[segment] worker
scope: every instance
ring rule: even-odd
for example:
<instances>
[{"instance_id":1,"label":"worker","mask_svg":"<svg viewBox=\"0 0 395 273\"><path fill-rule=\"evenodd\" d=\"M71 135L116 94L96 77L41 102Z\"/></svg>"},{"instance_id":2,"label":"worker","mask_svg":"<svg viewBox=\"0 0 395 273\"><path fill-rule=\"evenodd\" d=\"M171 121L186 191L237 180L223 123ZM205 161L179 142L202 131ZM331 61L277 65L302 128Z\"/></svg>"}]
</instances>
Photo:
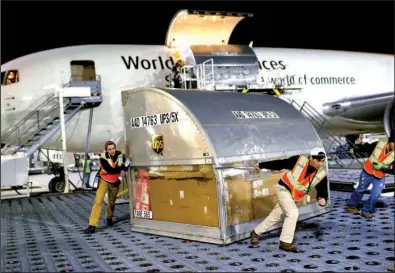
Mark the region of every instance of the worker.
<instances>
[{"instance_id":1,"label":"worker","mask_svg":"<svg viewBox=\"0 0 395 273\"><path fill-rule=\"evenodd\" d=\"M83 181L86 188L91 188L90 183L90 179L92 168L92 162L89 155L87 155L87 159L85 163L84 171L83 176Z\"/></svg>"},{"instance_id":2,"label":"worker","mask_svg":"<svg viewBox=\"0 0 395 273\"><path fill-rule=\"evenodd\" d=\"M116 150L116 144L112 141L107 141L105 144L105 153L102 154L99 160L99 163L101 167L99 175L100 175L99 184L96 192L96 196L89 220L89 226L84 232L89 234L95 232L99 223L102 205L106 192L108 192L108 200L106 212L107 226L113 226L113 222L112 218L114 214L115 204L116 199L122 177L122 172L127 170L131 162L132 161L121 152Z\"/></svg>"},{"instance_id":3,"label":"worker","mask_svg":"<svg viewBox=\"0 0 395 273\"><path fill-rule=\"evenodd\" d=\"M359 183L357 187L352 194L347 204L347 210L354 214L359 214L359 210L357 207L368 187L372 184L374 184L370 192L370 197L364 204L361 211L361 216L368 219L373 218L373 209L376 202L382 193L385 183L385 178L386 174L394 174L394 133L392 133L388 139L388 141L377 141L370 144L364 144L363 147L351 149L350 153L360 152L362 149L371 156L366 161L361 172Z\"/></svg>"},{"instance_id":4,"label":"worker","mask_svg":"<svg viewBox=\"0 0 395 273\"><path fill-rule=\"evenodd\" d=\"M293 156L287 159L264 162L255 165L255 168L260 169L280 170L285 169L289 170L284 173L276 186L277 203L271 212L251 233L251 245L256 246L259 242L259 235L269 230L269 228L281 221L285 213L285 217L281 234L279 248L285 251L292 252L297 252L296 246L292 244L299 214L296 204L299 201L315 187L317 193L316 197L318 201L318 206L326 206L328 195L327 177L325 163L326 155L324 149L316 147L312 149L309 156L299 155Z\"/></svg>"},{"instance_id":5,"label":"worker","mask_svg":"<svg viewBox=\"0 0 395 273\"><path fill-rule=\"evenodd\" d=\"M178 60L172 69L172 71L174 74L173 80L174 84L174 88L181 88L181 84L182 78L181 80L182 67L186 64L181 60L182 59Z\"/></svg>"}]
</instances>

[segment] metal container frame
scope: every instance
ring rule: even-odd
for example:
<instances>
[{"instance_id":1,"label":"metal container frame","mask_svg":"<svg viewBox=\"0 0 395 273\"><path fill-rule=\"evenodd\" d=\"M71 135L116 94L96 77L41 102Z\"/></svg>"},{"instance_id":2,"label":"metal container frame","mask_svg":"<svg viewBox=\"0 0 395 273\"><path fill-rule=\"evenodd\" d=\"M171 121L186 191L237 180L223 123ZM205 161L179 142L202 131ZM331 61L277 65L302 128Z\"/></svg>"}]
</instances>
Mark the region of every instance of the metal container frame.
<instances>
[{"instance_id":1,"label":"metal container frame","mask_svg":"<svg viewBox=\"0 0 395 273\"><path fill-rule=\"evenodd\" d=\"M136 183L134 169L128 173L129 192L131 216L131 230L145 233L219 244L228 244L249 237L250 231L264 219L259 219L235 225L227 225L227 204L223 173L220 168L225 164L255 160L265 161L283 158L299 154L308 154L312 147L322 147L321 141L313 126L293 106L278 98L268 95L189 90L180 90L148 87L122 91L122 104L124 109L125 149L134 160L134 167L185 165L212 165L215 175L217 195L219 227L211 227L135 218L133 214L133 187ZM184 111L183 118L183 124L170 123L170 124L131 129L131 117L136 117L156 114L171 110ZM148 127L162 127L168 134L173 133L174 141L170 140L170 155L149 155L148 144L143 148L145 142L140 137L148 136L159 131ZM236 110L251 111L257 111L256 107L257 103L262 105L260 110L275 110L282 120L258 119L232 120L228 112ZM318 207L315 203L306 205L299 208L299 221L319 215L330 211L330 194L325 207ZM192 131L196 129L194 138L200 143L192 148L192 144L184 152L176 151L175 147L186 147L182 136L177 134L182 127ZM239 143L228 148L213 137L224 132L224 137L233 129L235 134L245 131L245 136L234 136ZM209 123L210 114L205 116L206 112L214 112L218 115ZM250 146L248 151L233 148L240 147L245 144ZM270 230L281 227L282 222L274 226ZM266 137L259 144L254 142ZM201 105L202 100L208 102ZM283 134L287 130L292 133ZM224 123L218 123L222 118ZM198 152L203 155L197 157ZM259 134L263 131L266 135ZM206 153L210 156L202 156Z\"/></svg>"}]
</instances>

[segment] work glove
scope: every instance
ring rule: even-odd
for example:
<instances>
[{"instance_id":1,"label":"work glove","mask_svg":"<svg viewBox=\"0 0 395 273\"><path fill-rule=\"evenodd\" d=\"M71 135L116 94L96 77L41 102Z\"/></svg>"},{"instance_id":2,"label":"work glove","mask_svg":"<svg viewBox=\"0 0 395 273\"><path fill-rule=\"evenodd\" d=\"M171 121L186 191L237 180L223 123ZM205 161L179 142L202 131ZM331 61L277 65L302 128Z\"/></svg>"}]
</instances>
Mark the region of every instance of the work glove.
<instances>
[{"instance_id":1,"label":"work glove","mask_svg":"<svg viewBox=\"0 0 395 273\"><path fill-rule=\"evenodd\" d=\"M354 153L354 149L352 147L349 151L349 153L353 155Z\"/></svg>"},{"instance_id":2,"label":"work glove","mask_svg":"<svg viewBox=\"0 0 395 273\"><path fill-rule=\"evenodd\" d=\"M383 165L382 163L374 162L373 163L373 168L376 170L382 170L380 169L384 166Z\"/></svg>"},{"instance_id":3,"label":"work glove","mask_svg":"<svg viewBox=\"0 0 395 273\"><path fill-rule=\"evenodd\" d=\"M125 164L124 162L125 167L129 167L131 165L132 161L132 159L128 157L126 157Z\"/></svg>"}]
</instances>

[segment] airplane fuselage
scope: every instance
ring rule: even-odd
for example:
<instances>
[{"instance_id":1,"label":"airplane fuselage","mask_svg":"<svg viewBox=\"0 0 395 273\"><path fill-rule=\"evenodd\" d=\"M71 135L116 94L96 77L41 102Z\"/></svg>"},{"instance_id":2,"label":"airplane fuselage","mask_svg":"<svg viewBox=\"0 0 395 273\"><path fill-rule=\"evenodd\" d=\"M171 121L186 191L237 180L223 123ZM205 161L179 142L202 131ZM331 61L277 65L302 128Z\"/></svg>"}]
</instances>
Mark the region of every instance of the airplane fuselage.
<instances>
[{"instance_id":1,"label":"airplane fuselage","mask_svg":"<svg viewBox=\"0 0 395 273\"><path fill-rule=\"evenodd\" d=\"M171 69L175 63L169 48L164 46L104 45L89 45L55 49L25 56L2 65L1 71L19 70L19 82L2 86L1 94L2 106L1 110L2 134L9 128L32 110L32 104L48 92L43 87L54 84L63 85L70 81L71 74L70 61L90 60L94 62L96 75L100 75L103 100L102 104L94 110L90 150L96 152L102 151L104 142L110 139L118 140L123 138L123 112L121 100L121 91L138 87L168 87ZM338 134L346 134L368 132L384 132L383 119L378 117L368 121L354 120L324 115L324 103L362 96L392 92L394 84L394 69L393 56L376 54L315 50L264 48L253 48L259 60L263 81L281 83L286 87L302 89L286 96L300 103L306 101L331 122L327 129ZM67 125L67 149L72 152L80 152L85 150L89 111L82 111ZM50 141L45 144L43 148L54 149L61 149L60 132Z\"/></svg>"}]
</instances>

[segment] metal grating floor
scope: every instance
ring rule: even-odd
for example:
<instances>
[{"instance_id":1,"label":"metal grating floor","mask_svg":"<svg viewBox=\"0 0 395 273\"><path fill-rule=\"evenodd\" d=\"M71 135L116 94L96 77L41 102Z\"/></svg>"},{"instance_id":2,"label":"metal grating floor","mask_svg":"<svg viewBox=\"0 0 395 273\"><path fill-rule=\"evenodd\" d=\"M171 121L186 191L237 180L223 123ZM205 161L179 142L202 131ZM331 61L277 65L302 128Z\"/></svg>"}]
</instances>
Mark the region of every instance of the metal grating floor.
<instances>
[{"instance_id":1,"label":"metal grating floor","mask_svg":"<svg viewBox=\"0 0 395 273\"><path fill-rule=\"evenodd\" d=\"M88 192L69 195L56 195L1 201L1 272L102 272L118 271L139 272L223 272L227 271L288 272L347 272L351 271L382 272L394 267L394 197L382 197L377 206L377 210L373 219L367 220L358 215L352 215L344 211L344 204L351 193L331 192L332 204L332 212L298 223L296 242L302 253L289 253L278 250L279 231L277 230L263 236L259 248L251 248L248 239L225 247L197 242L186 242L182 240L130 232L129 204L122 204L117 206L115 227L109 228L104 227L104 218L102 222L103 230L92 235L86 235L81 232L87 225L94 193Z\"/></svg>"}]
</instances>

